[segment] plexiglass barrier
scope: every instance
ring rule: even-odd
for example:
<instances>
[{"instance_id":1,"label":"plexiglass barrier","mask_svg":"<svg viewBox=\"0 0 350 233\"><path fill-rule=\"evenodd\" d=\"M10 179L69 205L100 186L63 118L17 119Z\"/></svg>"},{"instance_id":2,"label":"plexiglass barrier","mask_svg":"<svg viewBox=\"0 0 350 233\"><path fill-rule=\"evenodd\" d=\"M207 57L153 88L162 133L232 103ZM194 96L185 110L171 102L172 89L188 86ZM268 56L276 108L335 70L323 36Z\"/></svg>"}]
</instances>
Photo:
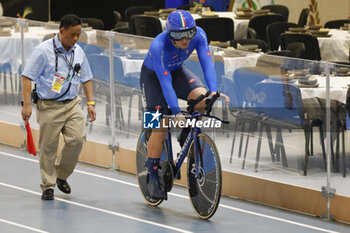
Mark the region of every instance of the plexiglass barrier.
<instances>
[{"instance_id":1,"label":"plexiglass barrier","mask_svg":"<svg viewBox=\"0 0 350 233\"><path fill-rule=\"evenodd\" d=\"M214 138L220 155L223 170L319 191L323 188L327 194L333 193L350 198L350 182L347 174L350 165L347 138L349 124L348 89L350 82L350 68L346 65L315 61L297 59L235 49L212 47L212 54L219 90L230 97L230 103L218 102L212 114L231 122L219 128L202 129ZM78 45L84 50L93 74L93 84L97 115L95 123L87 124L87 140L135 150L138 136L143 127L143 113L144 105L140 84L140 70L152 39L125 34L94 30L87 28L82 31ZM0 69L1 121L20 125L21 71L34 48L44 40L52 38L58 31L58 25L29 21L18 21L12 18L2 18L10 29L9 34L0 37L1 44ZM205 85L205 79L195 52L184 64L188 69L199 77ZM30 122L34 128L38 128L34 110ZM181 107L186 110L186 101L179 101ZM325 213L330 213L329 201ZM82 89L80 95L86 102ZM174 150L180 150L179 146L175 145ZM21 44L24 52L22 57Z\"/></svg>"}]
</instances>

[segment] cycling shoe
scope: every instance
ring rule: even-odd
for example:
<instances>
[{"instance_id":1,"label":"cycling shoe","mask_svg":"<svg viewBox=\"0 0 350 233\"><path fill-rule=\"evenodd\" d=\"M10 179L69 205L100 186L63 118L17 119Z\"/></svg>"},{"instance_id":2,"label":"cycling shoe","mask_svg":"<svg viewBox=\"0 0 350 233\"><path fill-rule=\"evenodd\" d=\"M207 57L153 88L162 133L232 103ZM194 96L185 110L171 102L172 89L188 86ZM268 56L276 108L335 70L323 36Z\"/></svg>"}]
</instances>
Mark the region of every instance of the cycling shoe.
<instances>
[{"instance_id":1,"label":"cycling shoe","mask_svg":"<svg viewBox=\"0 0 350 233\"><path fill-rule=\"evenodd\" d=\"M166 194L160 187L158 180L150 180L148 184L148 190L150 194L150 197L154 199L163 199L167 200L167 196Z\"/></svg>"}]
</instances>

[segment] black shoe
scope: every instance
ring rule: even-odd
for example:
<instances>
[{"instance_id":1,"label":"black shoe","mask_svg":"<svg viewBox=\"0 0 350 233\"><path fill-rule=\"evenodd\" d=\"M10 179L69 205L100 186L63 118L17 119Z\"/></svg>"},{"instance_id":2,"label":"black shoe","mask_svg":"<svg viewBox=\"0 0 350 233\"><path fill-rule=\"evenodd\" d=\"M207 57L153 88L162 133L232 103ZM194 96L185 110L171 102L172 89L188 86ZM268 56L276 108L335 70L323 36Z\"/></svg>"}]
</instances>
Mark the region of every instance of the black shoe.
<instances>
[{"instance_id":1,"label":"black shoe","mask_svg":"<svg viewBox=\"0 0 350 233\"><path fill-rule=\"evenodd\" d=\"M180 134L177 139L177 140L179 143L181 148L182 148L185 142L187 137L190 132L191 128L183 128Z\"/></svg>"},{"instance_id":2,"label":"black shoe","mask_svg":"<svg viewBox=\"0 0 350 233\"><path fill-rule=\"evenodd\" d=\"M47 190L43 191L41 198L43 200L53 200L54 198L54 190L52 189L45 189Z\"/></svg>"},{"instance_id":3,"label":"black shoe","mask_svg":"<svg viewBox=\"0 0 350 233\"><path fill-rule=\"evenodd\" d=\"M59 189L60 190L65 193L68 194L72 193L71 192L71 189L69 185L66 180L64 180L57 178L56 182L57 186Z\"/></svg>"},{"instance_id":4,"label":"black shoe","mask_svg":"<svg viewBox=\"0 0 350 233\"><path fill-rule=\"evenodd\" d=\"M161 189L158 181L149 181L148 185L148 189L150 194L150 197L154 199L167 199L167 197L166 193L162 190Z\"/></svg>"}]
</instances>

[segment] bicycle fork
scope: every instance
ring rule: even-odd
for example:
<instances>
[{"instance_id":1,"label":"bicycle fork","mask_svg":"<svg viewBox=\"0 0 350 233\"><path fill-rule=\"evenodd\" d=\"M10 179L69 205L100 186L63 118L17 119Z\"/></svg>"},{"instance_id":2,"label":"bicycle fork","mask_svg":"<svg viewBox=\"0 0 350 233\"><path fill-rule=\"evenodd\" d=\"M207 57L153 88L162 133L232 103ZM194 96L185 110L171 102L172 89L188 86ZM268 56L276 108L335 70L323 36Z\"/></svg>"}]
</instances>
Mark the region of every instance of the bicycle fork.
<instances>
[{"instance_id":1,"label":"bicycle fork","mask_svg":"<svg viewBox=\"0 0 350 233\"><path fill-rule=\"evenodd\" d=\"M194 133L193 137L194 143L194 149L195 167L195 177L196 179L200 179L201 177L201 172L200 172L202 168L201 150L201 146L199 140L198 135L200 132L200 130L198 128Z\"/></svg>"}]
</instances>

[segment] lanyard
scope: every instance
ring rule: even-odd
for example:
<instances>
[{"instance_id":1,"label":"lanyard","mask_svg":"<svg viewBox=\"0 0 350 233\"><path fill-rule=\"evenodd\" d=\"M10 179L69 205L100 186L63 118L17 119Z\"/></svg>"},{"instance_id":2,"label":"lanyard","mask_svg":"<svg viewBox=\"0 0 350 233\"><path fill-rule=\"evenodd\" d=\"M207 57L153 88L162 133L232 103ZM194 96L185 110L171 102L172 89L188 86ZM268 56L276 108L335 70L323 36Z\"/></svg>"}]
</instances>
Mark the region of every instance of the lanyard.
<instances>
[{"instance_id":1,"label":"lanyard","mask_svg":"<svg viewBox=\"0 0 350 233\"><path fill-rule=\"evenodd\" d=\"M56 46L54 38L53 39L53 44L55 55L55 73L57 73L58 69L58 54L62 54L62 55L64 58L69 68L68 74L69 74L71 69L75 70L74 69L73 67L74 57L74 51L73 49L72 54L70 58L70 61L68 61L67 57L64 55L63 55L61 51L60 52Z\"/></svg>"}]
</instances>

